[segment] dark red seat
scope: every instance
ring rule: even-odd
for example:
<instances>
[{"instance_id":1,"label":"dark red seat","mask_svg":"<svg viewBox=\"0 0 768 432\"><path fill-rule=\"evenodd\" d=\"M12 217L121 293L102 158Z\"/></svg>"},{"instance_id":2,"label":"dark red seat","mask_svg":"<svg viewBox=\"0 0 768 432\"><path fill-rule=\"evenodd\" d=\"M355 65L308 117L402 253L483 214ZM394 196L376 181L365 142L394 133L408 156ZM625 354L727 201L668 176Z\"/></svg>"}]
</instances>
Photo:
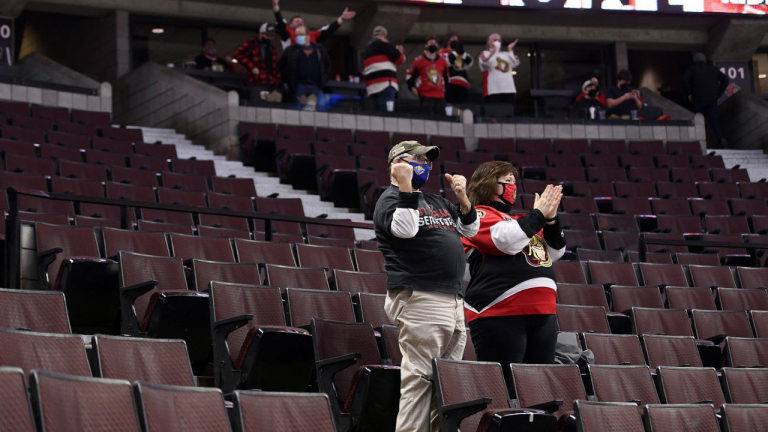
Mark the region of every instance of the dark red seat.
<instances>
[{"instance_id":1,"label":"dark red seat","mask_svg":"<svg viewBox=\"0 0 768 432\"><path fill-rule=\"evenodd\" d=\"M170 253L164 234L156 232L142 232L104 228L102 234L104 241L104 248L106 257L117 257L120 251L138 253L140 254L169 257Z\"/></svg>"},{"instance_id":2,"label":"dark red seat","mask_svg":"<svg viewBox=\"0 0 768 432\"><path fill-rule=\"evenodd\" d=\"M558 283L557 300L559 304L582 306L596 306L603 307L605 311L609 310L604 288L599 285L582 285L576 284Z\"/></svg>"},{"instance_id":3,"label":"dark red seat","mask_svg":"<svg viewBox=\"0 0 768 432\"><path fill-rule=\"evenodd\" d=\"M258 267L255 263L228 263L195 259L191 263L194 278L194 288L201 292L209 289L212 282L217 282L247 285L259 285L260 279Z\"/></svg>"},{"instance_id":4,"label":"dark red seat","mask_svg":"<svg viewBox=\"0 0 768 432\"><path fill-rule=\"evenodd\" d=\"M271 264L265 264L265 278L264 285L274 286L282 288L300 288L322 290L329 290L328 280L326 272L323 268L299 268L283 266Z\"/></svg>"},{"instance_id":5,"label":"dark red seat","mask_svg":"<svg viewBox=\"0 0 768 432\"><path fill-rule=\"evenodd\" d=\"M634 232L620 232L604 231L602 234L605 245L607 251L638 251L639 247L638 240L638 233ZM610 261L623 262L623 254L621 260L594 259L596 261ZM590 259L581 258L579 254L581 260L589 261Z\"/></svg>"},{"instance_id":6,"label":"dark red seat","mask_svg":"<svg viewBox=\"0 0 768 432\"><path fill-rule=\"evenodd\" d=\"M156 173L161 173L169 170L169 168L167 159L155 157L139 155L130 155L129 158L130 168L135 169L149 171Z\"/></svg>"},{"instance_id":7,"label":"dark red seat","mask_svg":"<svg viewBox=\"0 0 768 432\"><path fill-rule=\"evenodd\" d=\"M138 186L112 182L107 182L106 184L107 198L137 201L141 201L154 203L157 202L154 188L149 186Z\"/></svg>"},{"instance_id":8,"label":"dark red seat","mask_svg":"<svg viewBox=\"0 0 768 432\"><path fill-rule=\"evenodd\" d=\"M323 394L297 393L280 393L235 391L233 399L235 410L238 414L237 422L241 430L255 431L259 430L277 432L291 432L301 430L310 430L318 432L334 432L335 430L327 396ZM301 415L295 415L291 413L301 413Z\"/></svg>"},{"instance_id":9,"label":"dark red seat","mask_svg":"<svg viewBox=\"0 0 768 432\"><path fill-rule=\"evenodd\" d=\"M4 329L0 329L0 342L4 348L0 353L0 366L20 368L27 374L35 370L53 372L76 376L90 377L91 373L82 339L79 335L31 332L26 330L22 331Z\"/></svg>"},{"instance_id":10,"label":"dark red seat","mask_svg":"<svg viewBox=\"0 0 768 432\"><path fill-rule=\"evenodd\" d=\"M643 155L621 154L620 157L621 166L626 169L635 168L655 168L655 163L652 155Z\"/></svg>"},{"instance_id":11,"label":"dark red seat","mask_svg":"<svg viewBox=\"0 0 768 432\"><path fill-rule=\"evenodd\" d=\"M757 182L753 183L747 182L739 182L738 184L740 192L742 198L751 199L760 198L764 199L768 199L768 182Z\"/></svg>"},{"instance_id":12,"label":"dark red seat","mask_svg":"<svg viewBox=\"0 0 768 432\"><path fill-rule=\"evenodd\" d=\"M109 139L93 136L92 139L92 148L96 151L111 152L121 154L126 156L134 153L134 145L132 141L117 140Z\"/></svg>"},{"instance_id":13,"label":"dark red seat","mask_svg":"<svg viewBox=\"0 0 768 432\"><path fill-rule=\"evenodd\" d=\"M646 405L645 412L646 423L650 430L657 432L670 432L682 430L690 425L695 425L698 430L715 432L719 430L718 421L713 408L712 404L686 404L664 405L661 404L657 405Z\"/></svg>"},{"instance_id":14,"label":"dark red seat","mask_svg":"<svg viewBox=\"0 0 768 432\"><path fill-rule=\"evenodd\" d=\"M657 198L657 193L653 184L645 183L615 182L614 184L616 191L616 196L622 198ZM651 202L655 202L658 200L654 200Z\"/></svg>"},{"instance_id":15,"label":"dark red seat","mask_svg":"<svg viewBox=\"0 0 768 432\"><path fill-rule=\"evenodd\" d=\"M656 161L656 166L659 168L691 168L689 160L687 156L683 155L657 155L654 157Z\"/></svg>"},{"instance_id":16,"label":"dark red seat","mask_svg":"<svg viewBox=\"0 0 768 432\"><path fill-rule=\"evenodd\" d=\"M653 214L651 208L651 200L644 198L615 198L612 200L613 212L617 214L636 215L649 215Z\"/></svg>"},{"instance_id":17,"label":"dark red seat","mask_svg":"<svg viewBox=\"0 0 768 432\"><path fill-rule=\"evenodd\" d=\"M689 216L693 215L688 199L684 199L669 199L651 200L651 206L654 215L670 215L675 216L679 215L684 216Z\"/></svg>"},{"instance_id":18,"label":"dark red seat","mask_svg":"<svg viewBox=\"0 0 768 432\"><path fill-rule=\"evenodd\" d=\"M355 294L360 293L383 294L387 293L386 285L387 279L386 275L382 273L368 273L337 270L333 272L336 289L340 291L347 291Z\"/></svg>"},{"instance_id":19,"label":"dark red seat","mask_svg":"<svg viewBox=\"0 0 768 432\"><path fill-rule=\"evenodd\" d=\"M632 182L646 183L669 182L670 180L670 174L668 169L660 168L653 168L633 166L628 170L628 180Z\"/></svg>"},{"instance_id":20,"label":"dark red seat","mask_svg":"<svg viewBox=\"0 0 768 432\"><path fill-rule=\"evenodd\" d=\"M85 152L85 159L87 163L106 166L108 169L114 166L127 167L127 163L125 155L117 153L113 153L97 150L87 149Z\"/></svg>"},{"instance_id":21,"label":"dark red seat","mask_svg":"<svg viewBox=\"0 0 768 432\"><path fill-rule=\"evenodd\" d=\"M738 186L734 183L725 183L703 182L698 184L701 197L707 199L724 199L739 198L740 196Z\"/></svg>"},{"instance_id":22,"label":"dark red seat","mask_svg":"<svg viewBox=\"0 0 768 432\"><path fill-rule=\"evenodd\" d=\"M41 157L51 159L58 161L62 161L83 162L83 153L80 149L67 147L56 145L41 144L39 147Z\"/></svg>"},{"instance_id":23,"label":"dark red seat","mask_svg":"<svg viewBox=\"0 0 768 432\"><path fill-rule=\"evenodd\" d=\"M175 385L195 387L195 379L189 361L186 345L180 340L169 340L98 335L93 338L96 367L101 378L125 380L131 382L139 381L157 384Z\"/></svg>"},{"instance_id":24,"label":"dark red seat","mask_svg":"<svg viewBox=\"0 0 768 432\"><path fill-rule=\"evenodd\" d=\"M56 291L35 291L12 289L0 289L0 328L13 329L25 329L36 332L67 334L71 333L70 325L67 313L64 294Z\"/></svg>"},{"instance_id":25,"label":"dark red seat","mask_svg":"<svg viewBox=\"0 0 768 432\"><path fill-rule=\"evenodd\" d=\"M733 288L737 287L728 267L701 266L695 265L690 265L689 269L694 287L706 287L715 288L720 287Z\"/></svg>"},{"instance_id":26,"label":"dark red seat","mask_svg":"<svg viewBox=\"0 0 768 432\"><path fill-rule=\"evenodd\" d=\"M208 192L208 184L207 177L199 175L187 174L182 174L170 172L162 172L162 179L163 187L171 189L175 189L199 192Z\"/></svg>"},{"instance_id":27,"label":"dark red seat","mask_svg":"<svg viewBox=\"0 0 768 432\"><path fill-rule=\"evenodd\" d=\"M586 285L587 281L580 262L578 261L558 261L553 263L553 268L556 274L556 281L560 283L579 284Z\"/></svg>"},{"instance_id":28,"label":"dark red seat","mask_svg":"<svg viewBox=\"0 0 768 432\"><path fill-rule=\"evenodd\" d=\"M602 167L598 168L587 168L589 180L595 182L606 182L610 183L615 182L623 182L627 181L627 176L626 171L622 168L611 168Z\"/></svg>"},{"instance_id":29,"label":"dark red seat","mask_svg":"<svg viewBox=\"0 0 768 432\"><path fill-rule=\"evenodd\" d=\"M198 192L190 192L173 189L163 188L157 188L157 193L160 203L177 205L181 206L198 207L207 207L206 198L205 194Z\"/></svg>"},{"instance_id":30,"label":"dark red seat","mask_svg":"<svg viewBox=\"0 0 768 432\"><path fill-rule=\"evenodd\" d=\"M698 351L695 339L690 336L677 336L655 335L646 334L641 338L650 368L655 369L660 366L671 366L702 367L701 358Z\"/></svg>"},{"instance_id":31,"label":"dark red seat","mask_svg":"<svg viewBox=\"0 0 768 432\"><path fill-rule=\"evenodd\" d=\"M700 195L695 183L672 183L667 180L656 182L659 197L665 199L679 199L698 198Z\"/></svg>"},{"instance_id":32,"label":"dark red seat","mask_svg":"<svg viewBox=\"0 0 768 432\"><path fill-rule=\"evenodd\" d=\"M603 231L609 231L632 232L639 233L640 230L636 221L633 215L620 215L598 214L596 216L598 228Z\"/></svg>"},{"instance_id":33,"label":"dark red seat","mask_svg":"<svg viewBox=\"0 0 768 432\"><path fill-rule=\"evenodd\" d=\"M665 215L657 215L657 220L658 230L663 233L674 233L678 234L691 233L702 233L701 220L698 216Z\"/></svg>"},{"instance_id":34,"label":"dark red seat","mask_svg":"<svg viewBox=\"0 0 768 432\"><path fill-rule=\"evenodd\" d=\"M134 393L136 397L136 404L141 414L142 426L144 430L156 429L161 430L187 430L191 425L202 430L215 431L225 431L231 428L223 395L220 389L158 385L141 381L134 384Z\"/></svg>"},{"instance_id":35,"label":"dark red seat","mask_svg":"<svg viewBox=\"0 0 768 432\"><path fill-rule=\"evenodd\" d=\"M629 149L631 154L654 155L661 154L665 154L664 145L663 141L629 141Z\"/></svg>"},{"instance_id":36,"label":"dark red seat","mask_svg":"<svg viewBox=\"0 0 768 432\"><path fill-rule=\"evenodd\" d=\"M568 213L578 213L591 214L598 213L598 208L593 198L570 197L564 196L561 201L561 204L564 211Z\"/></svg>"},{"instance_id":37,"label":"dark red seat","mask_svg":"<svg viewBox=\"0 0 768 432\"><path fill-rule=\"evenodd\" d=\"M289 287L286 291L286 302L288 309L288 324L295 327L304 327L309 326L313 318L347 322L355 322L355 316L350 293L346 292L297 289Z\"/></svg>"},{"instance_id":38,"label":"dark red seat","mask_svg":"<svg viewBox=\"0 0 768 432\"><path fill-rule=\"evenodd\" d=\"M102 128L102 137L110 139L131 141L135 143L144 143L143 134L141 129L133 128L132 129L122 128L108 127L110 128Z\"/></svg>"},{"instance_id":39,"label":"dark red seat","mask_svg":"<svg viewBox=\"0 0 768 432\"><path fill-rule=\"evenodd\" d=\"M177 156L176 148L174 144L165 144L136 142L135 147L135 151L137 155L166 160L178 157Z\"/></svg>"},{"instance_id":40,"label":"dark red seat","mask_svg":"<svg viewBox=\"0 0 768 432\"><path fill-rule=\"evenodd\" d=\"M239 178L211 177L212 191L222 194L250 197L256 197L257 194L253 180L248 178Z\"/></svg>"},{"instance_id":41,"label":"dark red seat","mask_svg":"<svg viewBox=\"0 0 768 432\"><path fill-rule=\"evenodd\" d=\"M639 267L645 286L665 287L670 286L676 286L681 287L688 286L688 282L683 269L681 265L667 265L640 263Z\"/></svg>"},{"instance_id":42,"label":"dark red seat","mask_svg":"<svg viewBox=\"0 0 768 432\"><path fill-rule=\"evenodd\" d=\"M680 309L653 309L636 307L632 309L632 316L634 333L638 335L650 334L655 335L688 336L693 336L693 332L689 318L686 310Z\"/></svg>"},{"instance_id":43,"label":"dark red seat","mask_svg":"<svg viewBox=\"0 0 768 432\"><path fill-rule=\"evenodd\" d=\"M56 176L51 178L52 192L58 193L94 197L100 198L104 197L104 189L101 182L97 181L72 179L64 177L60 177Z\"/></svg>"},{"instance_id":44,"label":"dark red seat","mask_svg":"<svg viewBox=\"0 0 768 432\"><path fill-rule=\"evenodd\" d=\"M154 172L143 170L127 168L120 166L112 166L111 171L111 180L114 182L142 186L150 186L155 187L158 185L157 176Z\"/></svg>"},{"instance_id":45,"label":"dark red seat","mask_svg":"<svg viewBox=\"0 0 768 432\"><path fill-rule=\"evenodd\" d=\"M46 176L55 176L57 171L55 160L21 156L13 154L5 154L6 170L15 173Z\"/></svg>"},{"instance_id":46,"label":"dark red seat","mask_svg":"<svg viewBox=\"0 0 768 432\"><path fill-rule=\"evenodd\" d=\"M749 182L751 181L747 170L742 168L740 169L720 169L716 168L710 170L712 177L712 181L716 182L735 183Z\"/></svg>"},{"instance_id":47,"label":"dark red seat","mask_svg":"<svg viewBox=\"0 0 768 432\"><path fill-rule=\"evenodd\" d=\"M515 392L520 407L534 407L540 404L546 404L555 401L563 401L562 405L556 406L557 410L552 412L558 419L559 424L563 425L575 422L573 405L572 401L588 399L587 397L578 367L574 365L540 365L512 364L511 369Z\"/></svg>"},{"instance_id":48,"label":"dark red seat","mask_svg":"<svg viewBox=\"0 0 768 432\"><path fill-rule=\"evenodd\" d=\"M620 166L618 156L614 154L584 154L583 157L585 167L606 168L616 168Z\"/></svg>"},{"instance_id":49,"label":"dark red seat","mask_svg":"<svg viewBox=\"0 0 768 432\"><path fill-rule=\"evenodd\" d=\"M582 163L581 157L577 154L547 154L547 166L552 167L570 168L581 167Z\"/></svg>"},{"instance_id":50,"label":"dark red seat","mask_svg":"<svg viewBox=\"0 0 768 432\"><path fill-rule=\"evenodd\" d=\"M575 414L579 425L579 430L586 430L598 432L604 431L609 432L612 430L616 421L621 421L622 429L628 432L644 432L645 430L640 416L637 415L637 405L633 403L628 403L594 402L583 400L574 401Z\"/></svg>"},{"instance_id":51,"label":"dark red seat","mask_svg":"<svg viewBox=\"0 0 768 432\"><path fill-rule=\"evenodd\" d=\"M251 241L237 239L233 241L239 262L243 263L274 264L285 266L297 266L290 245L286 243Z\"/></svg>"},{"instance_id":52,"label":"dark red seat","mask_svg":"<svg viewBox=\"0 0 768 432\"><path fill-rule=\"evenodd\" d=\"M174 257L180 257L185 261L196 259L200 259L209 261L228 262L234 263L235 261L230 242L227 238L213 238L183 235L179 234L170 234L170 244Z\"/></svg>"},{"instance_id":53,"label":"dark red seat","mask_svg":"<svg viewBox=\"0 0 768 432\"><path fill-rule=\"evenodd\" d=\"M709 172L705 169L683 168L672 168L670 170L671 178L673 182L691 183L702 182L706 182L710 181Z\"/></svg>"},{"instance_id":54,"label":"dark red seat","mask_svg":"<svg viewBox=\"0 0 768 432\"><path fill-rule=\"evenodd\" d=\"M189 225L185 225L171 224L146 220L138 220L138 230L148 232L175 233L190 235L194 234L193 226Z\"/></svg>"},{"instance_id":55,"label":"dark red seat","mask_svg":"<svg viewBox=\"0 0 768 432\"><path fill-rule=\"evenodd\" d=\"M714 368L674 367L661 365L658 369L662 401L668 404L694 404L709 400L718 410L725 401L721 387L716 372ZM709 405L703 406L711 408Z\"/></svg>"},{"instance_id":56,"label":"dark red seat","mask_svg":"<svg viewBox=\"0 0 768 432\"><path fill-rule=\"evenodd\" d=\"M609 183L574 182L573 183L573 192L575 197L613 197L614 195L613 185ZM543 187L538 187L530 192L537 193L541 193L549 183L549 182L526 180L525 184L528 191L528 186L536 182L537 185L541 183Z\"/></svg>"},{"instance_id":57,"label":"dark red seat","mask_svg":"<svg viewBox=\"0 0 768 432\"><path fill-rule=\"evenodd\" d=\"M25 374L23 370L16 368L10 368L2 367L0 372L0 396L3 402L3 407L0 411L0 421L8 430L30 432L35 431L34 420L34 416L31 410L26 382Z\"/></svg>"},{"instance_id":58,"label":"dark red seat","mask_svg":"<svg viewBox=\"0 0 768 432\"><path fill-rule=\"evenodd\" d=\"M107 126L111 125L111 114L107 112L101 112L73 109L71 109L71 122L85 125L102 126Z\"/></svg>"},{"instance_id":59,"label":"dark red seat","mask_svg":"<svg viewBox=\"0 0 768 432\"><path fill-rule=\"evenodd\" d=\"M580 306L559 304L557 307L557 316L559 329L561 332L592 333L611 333L607 318L605 308L597 306Z\"/></svg>"},{"instance_id":60,"label":"dark red seat","mask_svg":"<svg viewBox=\"0 0 768 432\"><path fill-rule=\"evenodd\" d=\"M609 355L608 362L599 362L594 365L589 365L590 376L596 399L602 402L615 402L638 401L634 412L638 419L644 405L651 403L659 403L659 398L649 368L645 365L639 341L635 335L584 335L589 337L591 341L601 341L601 343L623 341L622 345L615 346L616 349L630 351L634 354L630 357L628 352L622 352L623 356L613 357ZM592 343L593 347L600 345Z\"/></svg>"},{"instance_id":61,"label":"dark red seat","mask_svg":"<svg viewBox=\"0 0 768 432\"><path fill-rule=\"evenodd\" d=\"M171 168L172 172L181 174L205 176L207 177L216 175L216 171L214 161L210 160L183 159L175 158L171 158Z\"/></svg>"},{"instance_id":62,"label":"dark red seat","mask_svg":"<svg viewBox=\"0 0 768 432\"><path fill-rule=\"evenodd\" d=\"M742 337L750 338L754 336L752 328L746 311L725 311L697 310L693 309L691 313L693 324L697 339L707 339L717 343L721 342L725 336Z\"/></svg>"}]
</instances>

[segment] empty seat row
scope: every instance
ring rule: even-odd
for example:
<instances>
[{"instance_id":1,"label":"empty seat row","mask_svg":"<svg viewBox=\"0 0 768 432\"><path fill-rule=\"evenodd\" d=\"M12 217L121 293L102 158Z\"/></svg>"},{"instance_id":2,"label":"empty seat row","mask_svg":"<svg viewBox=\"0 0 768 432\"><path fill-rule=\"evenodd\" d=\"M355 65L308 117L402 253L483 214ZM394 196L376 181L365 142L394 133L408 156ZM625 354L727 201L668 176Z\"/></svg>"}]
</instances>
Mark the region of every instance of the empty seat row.
<instances>
[{"instance_id":1,"label":"empty seat row","mask_svg":"<svg viewBox=\"0 0 768 432\"><path fill-rule=\"evenodd\" d=\"M68 108L47 106L39 104L29 104L21 102L0 101L0 114L4 115L9 119L16 119L28 117L59 122L72 122L77 124L97 126L111 126L111 117L109 113L72 109L71 112ZM139 129L129 129L132 131L142 131Z\"/></svg>"}]
</instances>

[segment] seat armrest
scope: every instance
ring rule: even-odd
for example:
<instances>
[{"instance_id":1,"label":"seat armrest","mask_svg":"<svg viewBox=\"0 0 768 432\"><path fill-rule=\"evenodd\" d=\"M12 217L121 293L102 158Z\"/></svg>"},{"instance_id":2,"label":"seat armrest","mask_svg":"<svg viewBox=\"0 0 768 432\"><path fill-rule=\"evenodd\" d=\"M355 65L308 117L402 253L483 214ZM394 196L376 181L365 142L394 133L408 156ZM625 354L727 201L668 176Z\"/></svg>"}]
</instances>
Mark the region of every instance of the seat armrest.
<instances>
[{"instance_id":1,"label":"seat armrest","mask_svg":"<svg viewBox=\"0 0 768 432\"><path fill-rule=\"evenodd\" d=\"M47 275L48 267L55 261L57 254L63 252L63 248L54 248L37 253L38 271L38 275L40 283L40 289L46 290L50 288ZM51 283L55 283L55 281L51 281Z\"/></svg>"},{"instance_id":2,"label":"seat armrest","mask_svg":"<svg viewBox=\"0 0 768 432\"><path fill-rule=\"evenodd\" d=\"M533 405L526 408L539 409L547 412L548 413L552 414L559 410L563 404L563 400L555 400L551 401Z\"/></svg>"},{"instance_id":3,"label":"seat armrest","mask_svg":"<svg viewBox=\"0 0 768 432\"><path fill-rule=\"evenodd\" d=\"M719 335L712 336L708 338L705 340L710 341L717 345L718 345L724 341L727 336L728 335L722 334L717 334Z\"/></svg>"},{"instance_id":4,"label":"seat armrest","mask_svg":"<svg viewBox=\"0 0 768 432\"><path fill-rule=\"evenodd\" d=\"M253 314L244 314L213 322L212 325L214 332L221 335L225 340L228 334L244 326L253 319Z\"/></svg>"},{"instance_id":5,"label":"seat armrest","mask_svg":"<svg viewBox=\"0 0 768 432\"><path fill-rule=\"evenodd\" d=\"M340 356L316 361L317 377L318 388L321 393L325 393L328 397L335 420L337 424L341 424L343 415L341 405L339 402L339 397L336 393L335 387L333 381L334 376L339 372L351 366L355 365L362 356L360 353L350 353Z\"/></svg>"},{"instance_id":6,"label":"seat armrest","mask_svg":"<svg viewBox=\"0 0 768 432\"><path fill-rule=\"evenodd\" d=\"M139 324L139 318L136 314L134 304L137 298L151 291L160 283L156 280L152 280L120 288L121 325L121 333L133 336L138 335L141 331Z\"/></svg>"},{"instance_id":7,"label":"seat armrest","mask_svg":"<svg viewBox=\"0 0 768 432\"><path fill-rule=\"evenodd\" d=\"M446 432L459 432L459 427L462 420L477 413L485 410L492 401L492 398L480 398L474 400L458 403L443 406L439 408L440 415L444 421Z\"/></svg>"}]
</instances>

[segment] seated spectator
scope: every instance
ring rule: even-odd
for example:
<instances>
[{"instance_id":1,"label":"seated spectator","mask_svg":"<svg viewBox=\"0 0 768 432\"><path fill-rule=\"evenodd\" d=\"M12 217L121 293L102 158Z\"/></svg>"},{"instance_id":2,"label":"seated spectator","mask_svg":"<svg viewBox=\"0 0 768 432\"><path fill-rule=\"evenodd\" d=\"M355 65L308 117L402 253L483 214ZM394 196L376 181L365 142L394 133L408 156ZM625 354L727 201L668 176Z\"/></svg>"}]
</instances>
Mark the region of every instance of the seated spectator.
<instances>
[{"instance_id":1,"label":"seated spectator","mask_svg":"<svg viewBox=\"0 0 768 432\"><path fill-rule=\"evenodd\" d=\"M286 22L282 16L279 4L280 0L272 0L274 13L276 21L275 31L280 36L284 49L291 45L295 44L295 30L299 27L305 25L301 16L296 15ZM334 34L340 27L345 19L353 19L357 13L346 8L341 15L334 21L318 30L310 31L308 34L310 42L317 43L321 43L326 39Z\"/></svg>"},{"instance_id":2,"label":"seated spectator","mask_svg":"<svg viewBox=\"0 0 768 432\"><path fill-rule=\"evenodd\" d=\"M208 38L202 46L202 53L195 58L196 69L205 70L211 70L221 72L227 70L227 62L222 58L217 56L216 41L212 38Z\"/></svg>"},{"instance_id":3,"label":"seated spectator","mask_svg":"<svg viewBox=\"0 0 768 432\"><path fill-rule=\"evenodd\" d=\"M594 98L601 102L605 107L606 103L606 98L605 93L600 91L599 80L595 75L590 80L594 85L597 93ZM578 102L585 97L585 93L583 91L576 96L576 102Z\"/></svg>"},{"instance_id":4,"label":"seated spectator","mask_svg":"<svg viewBox=\"0 0 768 432\"><path fill-rule=\"evenodd\" d=\"M584 114L589 118L589 109L595 107L593 108L601 109L605 107L605 104L598 97L598 90L593 80L586 80L582 86L582 91L573 106L579 113Z\"/></svg>"},{"instance_id":5,"label":"seated spectator","mask_svg":"<svg viewBox=\"0 0 768 432\"><path fill-rule=\"evenodd\" d=\"M376 26L373 31L373 38L369 43L363 54L364 69L363 74L365 79L368 97L376 102L377 109L381 111L394 111L394 103L399 89L397 79L397 66L405 61L403 45L394 45L387 40L387 29L382 26Z\"/></svg>"},{"instance_id":6,"label":"seated spectator","mask_svg":"<svg viewBox=\"0 0 768 432\"><path fill-rule=\"evenodd\" d=\"M447 103L458 103L467 102L469 82L467 71L472 65L473 59L471 55L466 52L456 33L452 32L448 34L448 39L444 48L439 52L446 60L449 66L447 75L448 79L445 97Z\"/></svg>"},{"instance_id":7,"label":"seated spectator","mask_svg":"<svg viewBox=\"0 0 768 432\"><path fill-rule=\"evenodd\" d=\"M487 49L481 53L479 62L480 68L483 72L483 93L485 102L490 103L504 103L515 104L516 88L513 75L513 69L520 65L520 59L512 52L519 40L516 40L507 45L506 50L502 50L501 36L497 33L493 33L488 37L487 44Z\"/></svg>"},{"instance_id":8,"label":"seated spectator","mask_svg":"<svg viewBox=\"0 0 768 432\"><path fill-rule=\"evenodd\" d=\"M274 90L278 85L280 81L280 72L277 68L277 49L272 43L273 36L275 35L274 27L267 23L263 23L260 28L258 37L247 39L235 52L235 57L239 63L247 69L250 75L249 80L249 85L253 88L251 94L252 99L261 91Z\"/></svg>"},{"instance_id":9,"label":"seated spectator","mask_svg":"<svg viewBox=\"0 0 768 432\"><path fill-rule=\"evenodd\" d=\"M423 111L437 114L444 113L445 109L445 83L444 78L448 65L445 59L438 54L439 40L437 36L433 35L429 35L426 39L424 53L413 60L411 67L406 74L406 78L408 86L411 90L419 99L421 103Z\"/></svg>"},{"instance_id":10,"label":"seated spectator","mask_svg":"<svg viewBox=\"0 0 768 432\"><path fill-rule=\"evenodd\" d=\"M606 105L609 110L608 115L621 117L631 115L631 111L641 109L643 105L642 99L639 91L630 86L632 75L628 70L620 70L617 75L617 85L609 88L606 94Z\"/></svg>"},{"instance_id":11,"label":"seated spectator","mask_svg":"<svg viewBox=\"0 0 768 432\"><path fill-rule=\"evenodd\" d=\"M279 61L279 70L283 78L284 86L295 103L302 103L302 98L313 94L317 100L318 109L324 110L326 105L325 97L322 90L329 76L331 68L330 58L323 45L310 42L305 25L295 28L295 35L296 43L285 49Z\"/></svg>"}]
</instances>

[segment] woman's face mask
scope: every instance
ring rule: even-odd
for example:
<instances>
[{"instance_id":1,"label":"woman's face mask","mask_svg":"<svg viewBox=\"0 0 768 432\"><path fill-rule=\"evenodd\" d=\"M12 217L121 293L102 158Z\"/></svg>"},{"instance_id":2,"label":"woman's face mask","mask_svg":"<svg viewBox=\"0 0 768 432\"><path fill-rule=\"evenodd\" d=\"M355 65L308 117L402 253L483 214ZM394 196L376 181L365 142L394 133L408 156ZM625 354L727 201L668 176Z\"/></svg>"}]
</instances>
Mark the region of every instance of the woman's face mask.
<instances>
[{"instance_id":1,"label":"woman's face mask","mask_svg":"<svg viewBox=\"0 0 768 432\"><path fill-rule=\"evenodd\" d=\"M497 196L501 199L501 201L509 205L513 205L516 199L516 185L512 183L508 183L498 182L498 184L502 186L502 193Z\"/></svg>"}]
</instances>

